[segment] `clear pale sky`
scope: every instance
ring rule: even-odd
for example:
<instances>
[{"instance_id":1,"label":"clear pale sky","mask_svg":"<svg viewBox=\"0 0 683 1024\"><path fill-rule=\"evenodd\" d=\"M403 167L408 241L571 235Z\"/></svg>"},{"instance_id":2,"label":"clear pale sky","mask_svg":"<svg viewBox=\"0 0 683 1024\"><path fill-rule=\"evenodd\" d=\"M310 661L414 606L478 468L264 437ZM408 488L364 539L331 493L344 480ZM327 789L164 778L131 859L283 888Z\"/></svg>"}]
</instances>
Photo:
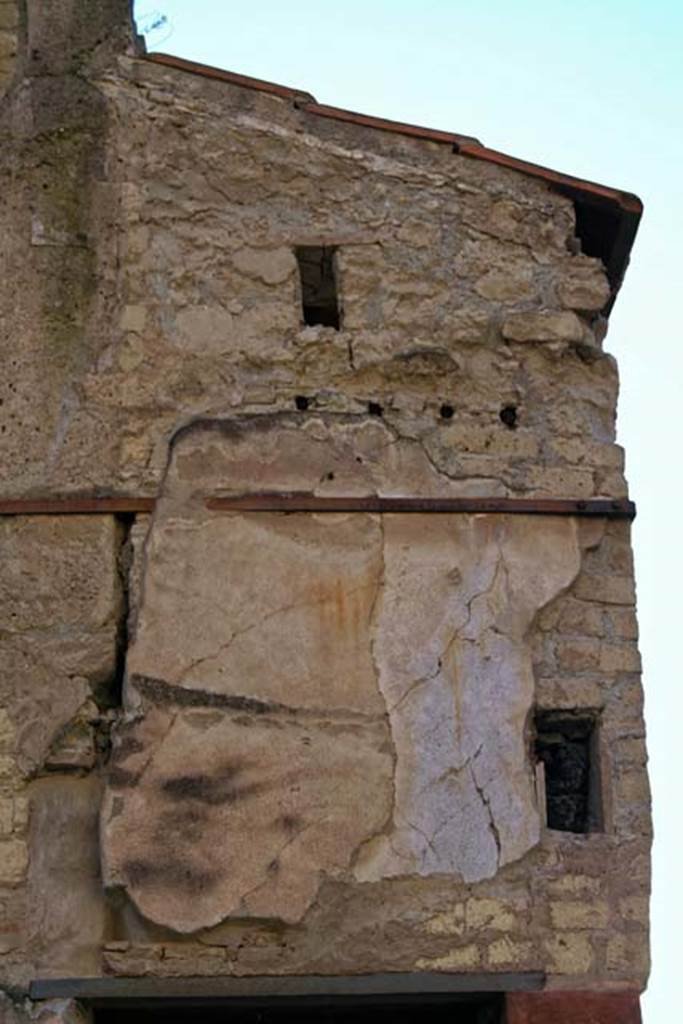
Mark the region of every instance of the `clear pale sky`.
<instances>
[{"instance_id":1,"label":"clear pale sky","mask_svg":"<svg viewBox=\"0 0 683 1024\"><path fill-rule=\"evenodd\" d=\"M683 162L683 3L679 0L406 0L347 0L328 4L315 0L262 0L249 4L215 0L136 0L136 16L143 27L166 15L169 25L150 31L147 47L304 89L324 103L475 136L489 147L638 194L646 208L624 285L612 314L606 346L618 359L621 373L619 440L627 452L627 475L639 512L634 529L639 612L656 833L653 902L653 973L644 1004L645 1024L673 1024L677 997L683 903L681 777L675 751L682 753L679 630L683 636L683 561L677 521L683 510L683 388L683 340L681 336L683 224L681 186Z\"/></svg>"}]
</instances>

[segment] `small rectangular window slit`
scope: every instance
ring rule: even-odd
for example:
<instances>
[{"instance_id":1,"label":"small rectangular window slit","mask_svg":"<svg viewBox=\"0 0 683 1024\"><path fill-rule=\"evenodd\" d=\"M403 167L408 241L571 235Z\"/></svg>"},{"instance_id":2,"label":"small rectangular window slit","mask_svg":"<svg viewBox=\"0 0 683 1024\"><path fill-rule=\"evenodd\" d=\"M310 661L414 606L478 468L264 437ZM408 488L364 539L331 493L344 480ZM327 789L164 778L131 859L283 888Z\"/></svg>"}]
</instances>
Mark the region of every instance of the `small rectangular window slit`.
<instances>
[{"instance_id":1,"label":"small rectangular window slit","mask_svg":"<svg viewBox=\"0 0 683 1024\"><path fill-rule=\"evenodd\" d=\"M305 324L311 326L320 325L340 330L340 311L336 277L336 251L335 247L315 246L300 246L295 251L300 273L303 319Z\"/></svg>"},{"instance_id":2,"label":"small rectangular window slit","mask_svg":"<svg viewBox=\"0 0 683 1024\"><path fill-rule=\"evenodd\" d=\"M548 828L577 834L602 831L603 827L598 747L598 727L599 713L595 711L561 711L537 710L535 717L535 757L538 765L536 776L539 789L539 808Z\"/></svg>"}]
</instances>

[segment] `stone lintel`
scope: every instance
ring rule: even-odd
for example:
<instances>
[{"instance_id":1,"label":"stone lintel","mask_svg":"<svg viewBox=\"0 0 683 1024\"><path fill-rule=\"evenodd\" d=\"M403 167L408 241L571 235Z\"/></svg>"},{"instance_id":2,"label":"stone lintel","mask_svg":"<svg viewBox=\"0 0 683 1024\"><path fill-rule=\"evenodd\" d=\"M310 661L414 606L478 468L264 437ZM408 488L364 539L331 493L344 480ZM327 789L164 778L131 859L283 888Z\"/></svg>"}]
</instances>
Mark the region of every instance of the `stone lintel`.
<instances>
[{"instance_id":1,"label":"stone lintel","mask_svg":"<svg viewBox=\"0 0 683 1024\"><path fill-rule=\"evenodd\" d=\"M31 982L30 993L32 999L72 998L96 1005L111 1003L127 1003L131 1005L145 1001L180 1001L281 998L414 996L426 997L456 995L462 993L526 992L541 989L545 981L543 972L490 973L466 972L453 974L423 972L405 973L397 972L347 976L272 976L197 978L116 978L106 977L51 979L38 979Z\"/></svg>"}]
</instances>

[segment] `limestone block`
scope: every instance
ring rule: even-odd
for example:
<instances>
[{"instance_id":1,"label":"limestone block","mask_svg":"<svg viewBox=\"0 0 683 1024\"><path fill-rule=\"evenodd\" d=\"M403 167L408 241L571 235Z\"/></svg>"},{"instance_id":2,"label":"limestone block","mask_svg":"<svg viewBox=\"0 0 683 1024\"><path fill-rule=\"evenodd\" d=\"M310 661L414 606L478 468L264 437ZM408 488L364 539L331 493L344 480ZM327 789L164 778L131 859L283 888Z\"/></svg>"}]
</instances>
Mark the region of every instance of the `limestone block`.
<instances>
[{"instance_id":1,"label":"limestone block","mask_svg":"<svg viewBox=\"0 0 683 1024\"><path fill-rule=\"evenodd\" d=\"M15 56L17 52L17 42L16 33L12 31L0 31L0 59L2 59Z\"/></svg>"},{"instance_id":2,"label":"limestone block","mask_svg":"<svg viewBox=\"0 0 683 1024\"><path fill-rule=\"evenodd\" d=\"M579 318L573 312L530 312L510 314L503 323L502 332L506 339L519 342L560 342L577 343L583 341L585 330Z\"/></svg>"},{"instance_id":3,"label":"limestone block","mask_svg":"<svg viewBox=\"0 0 683 1024\"><path fill-rule=\"evenodd\" d=\"M639 923L645 927L648 920L649 902L649 898L642 896L631 896L623 898L619 902L619 908L621 917L626 921L630 921Z\"/></svg>"},{"instance_id":4,"label":"limestone block","mask_svg":"<svg viewBox=\"0 0 683 1024\"><path fill-rule=\"evenodd\" d=\"M476 944L469 944L465 946L455 948L444 956L433 958L422 957L417 960L415 966L417 970L454 972L476 968L481 962L481 953Z\"/></svg>"},{"instance_id":5,"label":"limestone block","mask_svg":"<svg viewBox=\"0 0 683 1024\"><path fill-rule=\"evenodd\" d=\"M643 931L634 931L623 934L615 934L608 940L606 954L606 967L609 972L630 978L636 977L642 984L646 980L650 967L650 960L647 933Z\"/></svg>"},{"instance_id":6,"label":"limestone block","mask_svg":"<svg viewBox=\"0 0 683 1024\"><path fill-rule=\"evenodd\" d=\"M9 84L9 80L13 73L15 65L15 55L8 55L10 56L0 57L0 92L4 92Z\"/></svg>"},{"instance_id":7,"label":"limestone block","mask_svg":"<svg viewBox=\"0 0 683 1024\"><path fill-rule=\"evenodd\" d=\"M546 205L534 205L508 197L494 198L488 195L469 197L463 204L463 220L468 224L504 241L515 241L530 248L539 262L546 263L556 260L559 255L566 253L566 239L573 225L571 209L557 204L553 207Z\"/></svg>"},{"instance_id":8,"label":"limestone block","mask_svg":"<svg viewBox=\"0 0 683 1024\"><path fill-rule=\"evenodd\" d=\"M466 908L467 927L472 930L489 929L496 931L509 931L514 927L516 920L515 908L499 900L488 898L472 898L467 901Z\"/></svg>"},{"instance_id":9,"label":"limestone block","mask_svg":"<svg viewBox=\"0 0 683 1024\"><path fill-rule=\"evenodd\" d=\"M233 256L234 265L244 274L257 277L267 284L281 284L294 274L296 267L296 262L294 254L290 248L281 247L273 250L257 250L244 247Z\"/></svg>"},{"instance_id":10,"label":"limestone block","mask_svg":"<svg viewBox=\"0 0 683 1024\"><path fill-rule=\"evenodd\" d=\"M575 637L559 640L556 645L557 664L562 671L575 672L588 671L597 669L600 664L602 646L599 640L587 637Z\"/></svg>"},{"instance_id":11,"label":"limestone block","mask_svg":"<svg viewBox=\"0 0 683 1024\"><path fill-rule=\"evenodd\" d=\"M531 961L538 958L532 943L527 941L515 941L506 937L489 944L487 954L488 963L493 967L498 968L506 965L515 966L527 965Z\"/></svg>"},{"instance_id":12,"label":"limestone block","mask_svg":"<svg viewBox=\"0 0 683 1024\"><path fill-rule=\"evenodd\" d=\"M12 720L8 712L5 708L0 708L0 752L7 754L11 752L13 748L16 735L16 730Z\"/></svg>"},{"instance_id":13,"label":"limestone block","mask_svg":"<svg viewBox=\"0 0 683 1024\"><path fill-rule=\"evenodd\" d=\"M9 30L18 28L19 20L18 0L3 0L0 3L0 30Z\"/></svg>"},{"instance_id":14,"label":"limestone block","mask_svg":"<svg viewBox=\"0 0 683 1024\"><path fill-rule=\"evenodd\" d=\"M581 974L588 973L592 968L594 960L593 948L589 937L583 933L578 932L557 932L546 940L544 944L547 953L550 959L549 968L551 972L564 975Z\"/></svg>"},{"instance_id":15,"label":"limestone block","mask_svg":"<svg viewBox=\"0 0 683 1024\"><path fill-rule=\"evenodd\" d=\"M641 672L641 661L639 652L635 644L624 643L618 644L612 644L604 643L601 648L600 657L600 669L606 673L627 672Z\"/></svg>"},{"instance_id":16,"label":"limestone block","mask_svg":"<svg viewBox=\"0 0 683 1024\"><path fill-rule=\"evenodd\" d=\"M120 326L123 331L138 333L142 332L145 326L147 318L147 310L144 305L132 304L124 307L121 314L120 322Z\"/></svg>"},{"instance_id":17,"label":"limestone block","mask_svg":"<svg viewBox=\"0 0 683 1024\"><path fill-rule=\"evenodd\" d=\"M108 685L115 672L118 619L121 603L117 558L120 542L119 531L112 516L9 517L0 521L0 555L4 564L0 587L0 651L0 703L4 705L0 733L10 728L15 735L11 744L23 773L32 773L42 765L51 746L76 715L88 716L88 701L99 687ZM0 746L8 746L3 737Z\"/></svg>"},{"instance_id":18,"label":"limestone block","mask_svg":"<svg viewBox=\"0 0 683 1024\"><path fill-rule=\"evenodd\" d=\"M16 885L21 883L26 875L28 864L28 851L25 841L14 839L0 842L0 884L7 885Z\"/></svg>"},{"instance_id":19,"label":"limestone block","mask_svg":"<svg viewBox=\"0 0 683 1024\"><path fill-rule=\"evenodd\" d=\"M577 598L584 600L598 602L610 605L635 605L635 587L632 575L620 575L609 573L586 573L581 574L577 582L574 593Z\"/></svg>"},{"instance_id":20,"label":"limestone block","mask_svg":"<svg viewBox=\"0 0 683 1024\"><path fill-rule=\"evenodd\" d=\"M585 464L595 467L615 468L623 471L624 463L624 451L619 445L594 442L584 437L578 438L562 438L555 437L547 442L547 451L560 460L575 464Z\"/></svg>"},{"instance_id":21,"label":"limestone block","mask_svg":"<svg viewBox=\"0 0 683 1024\"><path fill-rule=\"evenodd\" d=\"M557 285L557 293L563 306L569 309L585 311L599 311L605 306L610 297L611 289L602 263L598 260L589 260L584 257L580 263L574 260L566 267Z\"/></svg>"},{"instance_id":22,"label":"limestone block","mask_svg":"<svg viewBox=\"0 0 683 1024\"><path fill-rule=\"evenodd\" d=\"M40 780L31 785L30 869L28 883L30 945L37 968L44 972L53 971L62 975L88 976L99 971L99 946L103 938L106 912L100 876L98 844L98 818L101 790L100 780L92 776L85 778L56 777Z\"/></svg>"},{"instance_id":23,"label":"limestone block","mask_svg":"<svg viewBox=\"0 0 683 1024\"><path fill-rule=\"evenodd\" d=\"M568 900L566 901L551 902L550 907L551 920L553 927L560 930L565 929L603 929L608 926L609 916L609 907L605 901L593 900L586 902Z\"/></svg>"},{"instance_id":24,"label":"limestone block","mask_svg":"<svg viewBox=\"0 0 683 1024\"><path fill-rule=\"evenodd\" d=\"M7 837L13 830L14 802L11 797L0 797L0 837Z\"/></svg>"},{"instance_id":25,"label":"limestone block","mask_svg":"<svg viewBox=\"0 0 683 1024\"><path fill-rule=\"evenodd\" d=\"M584 897L590 902L601 894L603 884L600 878L591 876L567 874L552 880L548 884L548 892L554 896Z\"/></svg>"},{"instance_id":26,"label":"limestone block","mask_svg":"<svg viewBox=\"0 0 683 1024\"><path fill-rule=\"evenodd\" d=\"M615 790L618 800L624 803L649 803L650 797L650 790L648 778L646 771L641 768L641 770L631 771L625 773L618 778L615 785Z\"/></svg>"},{"instance_id":27,"label":"limestone block","mask_svg":"<svg viewBox=\"0 0 683 1024\"><path fill-rule=\"evenodd\" d=\"M437 936L448 935L459 935L463 933L466 927L465 914L465 904L462 903L429 918L425 923L425 930L428 934Z\"/></svg>"},{"instance_id":28,"label":"limestone block","mask_svg":"<svg viewBox=\"0 0 683 1024\"><path fill-rule=\"evenodd\" d=\"M91 631L115 622L119 597L116 563L118 540L116 524L112 516L41 516L37 517L4 517L0 523L0 556L3 566L0 588L0 628L9 632L75 628Z\"/></svg>"},{"instance_id":29,"label":"limestone block","mask_svg":"<svg viewBox=\"0 0 683 1024\"><path fill-rule=\"evenodd\" d=\"M528 297L533 294L533 273L531 268L527 266L517 267L513 266L498 270L491 270L479 279L474 286L476 291L485 298L505 302L517 302Z\"/></svg>"},{"instance_id":30,"label":"limestone block","mask_svg":"<svg viewBox=\"0 0 683 1024\"><path fill-rule=\"evenodd\" d=\"M91 698L92 691L88 680L79 676L69 676L59 671L60 665L51 665L46 657L31 652L18 642L2 644L3 659L0 674L0 694L7 705L16 730L15 748L18 765L23 774L32 774L43 764L53 743L72 719L76 718Z\"/></svg>"},{"instance_id":31,"label":"limestone block","mask_svg":"<svg viewBox=\"0 0 683 1024\"><path fill-rule=\"evenodd\" d=\"M607 620L614 635L623 639L638 640L638 625L634 609L625 608L623 609L613 607L606 610Z\"/></svg>"},{"instance_id":32,"label":"limestone block","mask_svg":"<svg viewBox=\"0 0 683 1024\"><path fill-rule=\"evenodd\" d=\"M511 459L539 459L540 439L535 433L528 429L502 430L499 422L487 427L457 423L449 424L440 431L440 442L462 452L485 452L492 456L496 455Z\"/></svg>"},{"instance_id":33,"label":"limestone block","mask_svg":"<svg viewBox=\"0 0 683 1024\"><path fill-rule=\"evenodd\" d=\"M525 636L537 611L568 587L580 569L580 542L575 522L561 518L339 514L218 513L205 508L206 494L274 490L338 493L457 493L458 483L440 475L415 443L396 441L384 425L335 417L266 417L237 422L197 423L176 438L165 484L146 544L136 634L128 654L125 702L131 718L119 731L102 821L106 882L125 888L145 917L184 933L217 924L227 917L261 916L298 922L314 901L322 874L369 881L398 876L448 875L471 882L490 877L538 843L540 825L524 727L533 699L531 653ZM468 911L474 929L509 927L509 907L475 899Z\"/></svg>"}]
</instances>

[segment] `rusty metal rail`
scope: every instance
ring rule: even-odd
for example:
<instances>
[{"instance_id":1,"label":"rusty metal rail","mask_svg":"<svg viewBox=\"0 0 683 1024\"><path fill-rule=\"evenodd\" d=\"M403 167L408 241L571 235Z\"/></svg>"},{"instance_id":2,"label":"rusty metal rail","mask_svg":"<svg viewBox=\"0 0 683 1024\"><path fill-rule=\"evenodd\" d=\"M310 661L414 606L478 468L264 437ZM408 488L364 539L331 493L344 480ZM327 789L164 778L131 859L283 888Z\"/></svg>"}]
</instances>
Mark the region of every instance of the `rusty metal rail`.
<instances>
[{"instance_id":1,"label":"rusty metal rail","mask_svg":"<svg viewBox=\"0 0 683 1024\"><path fill-rule=\"evenodd\" d=\"M90 497L74 496L72 497L46 497L11 499L0 499L0 515L50 515L54 516L74 514L131 514L153 512L157 499L149 497Z\"/></svg>"},{"instance_id":2,"label":"rusty metal rail","mask_svg":"<svg viewBox=\"0 0 683 1024\"><path fill-rule=\"evenodd\" d=\"M444 514L461 513L490 513L602 517L633 520L636 511L634 503L625 499L575 499L419 497L350 496L323 496L297 492L275 492L208 498L205 503L210 510L222 512L303 512L330 513L347 512Z\"/></svg>"},{"instance_id":3,"label":"rusty metal rail","mask_svg":"<svg viewBox=\"0 0 683 1024\"><path fill-rule=\"evenodd\" d=\"M216 512L349 513L404 513L437 514L470 513L578 516L633 520L636 514L635 504L627 499L567 499L458 497L332 496L315 495L308 492L270 492L206 498L206 508ZM74 496L70 497L38 497L14 499L0 499L0 516L20 515L125 514L152 513L156 504L156 498L128 496L119 497Z\"/></svg>"}]
</instances>

